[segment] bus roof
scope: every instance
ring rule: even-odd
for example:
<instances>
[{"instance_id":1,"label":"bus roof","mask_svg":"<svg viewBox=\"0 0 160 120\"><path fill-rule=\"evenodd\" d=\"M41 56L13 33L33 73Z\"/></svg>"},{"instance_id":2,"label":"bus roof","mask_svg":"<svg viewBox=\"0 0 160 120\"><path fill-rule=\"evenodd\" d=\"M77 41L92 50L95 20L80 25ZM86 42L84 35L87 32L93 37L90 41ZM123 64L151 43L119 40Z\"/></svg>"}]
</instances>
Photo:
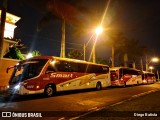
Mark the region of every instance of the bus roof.
<instances>
[{"instance_id":1,"label":"bus roof","mask_svg":"<svg viewBox=\"0 0 160 120\"><path fill-rule=\"evenodd\" d=\"M118 70L122 68L123 69L127 69L141 71L139 70L134 68L124 67L113 67L109 69L112 70Z\"/></svg>"},{"instance_id":2,"label":"bus roof","mask_svg":"<svg viewBox=\"0 0 160 120\"><path fill-rule=\"evenodd\" d=\"M150 73L148 74L155 74L153 73L148 71L144 71L141 73L146 74Z\"/></svg>"},{"instance_id":3,"label":"bus roof","mask_svg":"<svg viewBox=\"0 0 160 120\"><path fill-rule=\"evenodd\" d=\"M93 62L88 62L83 60L73 59L68 58L64 58L53 56L37 56L24 60L25 61L31 59L49 59L58 60L67 61L71 61L77 63L91 64L96 65L106 66L109 67L108 65L101 64L91 63Z\"/></svg>"}]
</instances>

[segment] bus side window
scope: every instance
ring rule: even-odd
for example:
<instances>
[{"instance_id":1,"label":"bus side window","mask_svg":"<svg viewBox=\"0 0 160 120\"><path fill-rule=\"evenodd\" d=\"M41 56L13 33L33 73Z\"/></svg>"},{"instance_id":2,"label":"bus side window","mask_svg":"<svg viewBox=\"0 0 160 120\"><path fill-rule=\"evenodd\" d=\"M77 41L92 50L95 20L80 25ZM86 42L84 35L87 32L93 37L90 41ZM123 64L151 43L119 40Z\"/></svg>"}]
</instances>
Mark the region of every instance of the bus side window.
<instances>
[{"instance_id":1,"label":"bus side window","mask_svg":"<svg viewBox=\"0 0 160 120\"><path fill-rule=\"evenodd\" d=\"M79 63L73 63L71 62L68 64L72 72L79 72Z\"/></svg>"},{"instance_id":2,"label":"bus side window","mask_svg":"<svg viewBox=\"0 0 160 120\"><path fill-rule=\"evenodd\" d=\"M92 68L91 69L92 65L87 65L86 70L87 73L92 73L93 69Z\"/></svg>"},{"instance_id":3,"label":"bus side window","mask_svg":"<svg viewBox=\"0 0 160 120\"><path fill-rule=\"evenodd\" d=\"M83 64L79 63L78 66L78 72L84 72L85 74L87 67L87 65L82 63Z\"/></svg>"},{"instance_id":4,"label":"bus side window","mask_svg":"<svg viewBox=\"0 0 160 120\"><path fill-rule=\"evenodd\" d=\"M109 69L106 67L98 66L98 69L95 71L98 73L104 73L105 74L106 72L107 74Z\"/></svg>"},{"instance_id":5,"label":"bus side window","mask_svg":"<svg viewBox=\"0 0 160 120\"><path fill-rule=\"evenodd\" d=\"M91 65L93 66L91 67L94 73L101 73L101 69L102 70L100 66ZM92 71L91 70L91 72L92 72Z\"/></svg>"},{"instance_id":6,"label":"bus side window","mask_svg":"<svg viewBox=\"0 0 160 120\"><path fill-rule=\"evenodd\" d=\"M71 67L67 61L60 61L60 63L56 65L57 68L59 72L71 72Z\"/></svg>"},{"instance_id":7,"label":"bus side window","mask_svg":"<svg viewBox=\"0 0 160 120\"><path fill-rule=\"evenodd\" d=\"M51 73L56 71L54 66L50 65L49 65L46 71L46 73Z\"/></svg>"},{"instance_id":8,"label":"bus side window","mask_svg":"<svg viewBox=\"0 0 160 120\"><path fill-rule=\"evenodd\" d=\"M103 73L104 72L102 66L100 66L92 65L92 69L94 73Z\"/></svg>"}]
</instances>

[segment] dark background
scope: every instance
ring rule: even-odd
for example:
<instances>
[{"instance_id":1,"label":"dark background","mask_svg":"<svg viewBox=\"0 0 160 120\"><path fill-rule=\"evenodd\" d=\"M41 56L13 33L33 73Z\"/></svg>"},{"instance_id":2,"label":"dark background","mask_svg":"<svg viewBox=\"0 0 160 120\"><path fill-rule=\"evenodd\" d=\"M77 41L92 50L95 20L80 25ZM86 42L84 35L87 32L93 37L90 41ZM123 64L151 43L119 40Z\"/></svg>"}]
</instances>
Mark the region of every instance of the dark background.
<instances>
[{"instance_id":1,"label":"dark background","mask_svg":"<svg viewBox=\"0 0 160 120\"><path fill-rule=\"evenodd\" d=\"M125 36L130 39L138 39L142 45L146 46L152 51L155 56L160 54L160 48L159 50L160 40L159 42L160 36L159 32L160 30L160 17L159 13L160 11L160 0L111 0L107 13L106 13L109 20L103 22L108 22L108 26L123 32ZM44 14L29 6L24 4L19 4L20 0L8 0L8 7L7 11L22 18L16 23L17 27L15 30L15 38L20 38L24 44L28 47L28 51L36 50L40 51L44 55L49 55L60 56L61 27L61 22L56 20L50 21L48 25L43 29L39 32L37 32L37 25L40 20ZM83 44L89 40L89 36L84 35L80 37L73 36L74 31L73 31L71 26L68 23L66 26L66 55L70 48L76 49L83 50ZM82 3L94 12L98 12L106 7L107 0L87 0ZM107 59L111 56L111 46L104 44L100 44L104 41L99 40L96 47L97 52L97 56L102 58Z\"/></svg>"}]
</instances>

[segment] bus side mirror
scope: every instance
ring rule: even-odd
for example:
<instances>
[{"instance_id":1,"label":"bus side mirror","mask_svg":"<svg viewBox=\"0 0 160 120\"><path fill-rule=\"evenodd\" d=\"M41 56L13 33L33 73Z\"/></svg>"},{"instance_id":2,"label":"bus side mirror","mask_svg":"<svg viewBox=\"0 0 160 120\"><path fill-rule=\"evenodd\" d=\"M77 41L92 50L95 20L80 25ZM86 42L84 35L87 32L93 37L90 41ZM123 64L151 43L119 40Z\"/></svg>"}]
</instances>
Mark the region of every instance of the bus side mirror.
<instances>
[{"instance_id":1,"label":"bus side mirror","mask_svg":"<svg viewBox=\"0 0 160 120\"><path fill-rule=\"evenodd\" d=\"M12 68L14 68L14 66L11 66L6 69L6 73L8 73L8 71Z\"/></svg>"},{"instance_id":2,"label":"bus side mirror","mask_svg":"<svg viewBox=\"0 0 160 120\"><path fill-rule=\"evenodd\" d=\"M8 75L9 68L7 68L6 72Z\"/></svg>"}]
</instances>

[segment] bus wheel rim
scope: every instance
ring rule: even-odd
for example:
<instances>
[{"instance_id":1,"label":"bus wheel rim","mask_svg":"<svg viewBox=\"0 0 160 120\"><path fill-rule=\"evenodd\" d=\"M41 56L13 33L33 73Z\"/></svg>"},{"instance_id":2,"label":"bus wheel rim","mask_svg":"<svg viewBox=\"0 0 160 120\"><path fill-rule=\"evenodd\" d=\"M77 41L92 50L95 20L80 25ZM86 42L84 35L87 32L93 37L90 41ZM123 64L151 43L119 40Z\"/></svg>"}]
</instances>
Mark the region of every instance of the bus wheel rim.
<instances>
[{"instance_id":1,"label":"bus wheel rim","mask_svg":"<svg viewBox=\"0 0 160 120\"><path fill-rule=\"evenodd\" d=\"M99 83L97 83L97 89L100 90L101 88L101 84Z\"/></svg>"},{"instance_id":2,"label":"bus wheel rim","mask_svg":"<svg viewBox=\"0 0 160 120\"><path fill-rule=\"evenodd\" d=\"M47 95L50 96L52 95L53 91L54 90L50 87L48 87L47 90Z\"/></svg>"}]
</instances>

